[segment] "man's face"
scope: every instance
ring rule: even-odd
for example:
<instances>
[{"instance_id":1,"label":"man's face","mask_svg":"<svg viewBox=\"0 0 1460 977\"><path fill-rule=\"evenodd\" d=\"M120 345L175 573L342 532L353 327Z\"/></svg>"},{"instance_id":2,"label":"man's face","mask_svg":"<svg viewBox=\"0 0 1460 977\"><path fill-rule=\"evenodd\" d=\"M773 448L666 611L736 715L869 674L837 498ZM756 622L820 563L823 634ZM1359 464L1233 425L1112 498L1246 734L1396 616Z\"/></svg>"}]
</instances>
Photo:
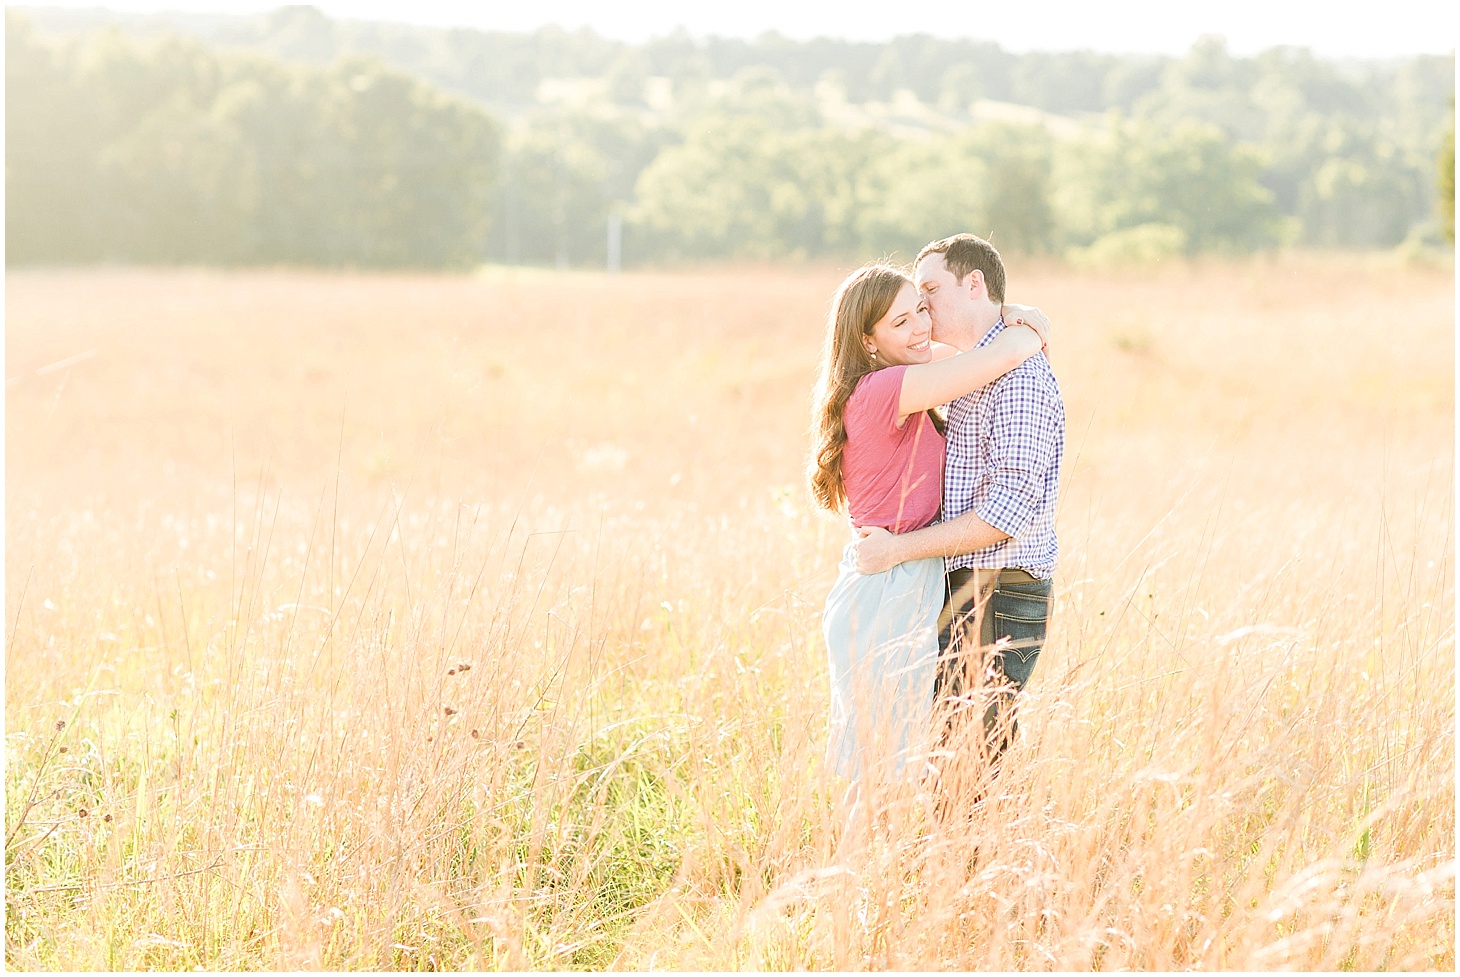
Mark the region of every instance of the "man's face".
<instances>
[{"instance_id":1,"label":"man's face","mask_svg":"<svg viewBox=\"0 0 1460 977\"><path fill-rule=\"evenodd\" d=\"M934 341L945 342L950 331L969 318L972 300L967 281L960 283L948 269L942 254L935 252L924 257L916 266L914 280L926 306L932 325L932 337Z\"/></svg>"}]
</instances>

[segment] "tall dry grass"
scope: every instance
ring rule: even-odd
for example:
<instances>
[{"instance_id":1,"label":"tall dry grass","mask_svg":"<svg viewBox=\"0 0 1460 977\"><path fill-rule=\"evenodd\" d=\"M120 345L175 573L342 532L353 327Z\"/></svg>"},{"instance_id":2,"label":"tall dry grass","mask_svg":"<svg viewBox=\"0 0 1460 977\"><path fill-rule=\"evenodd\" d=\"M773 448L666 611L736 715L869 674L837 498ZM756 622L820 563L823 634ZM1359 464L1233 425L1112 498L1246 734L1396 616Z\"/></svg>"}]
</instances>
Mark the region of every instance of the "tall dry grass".
<instances>
[{"instance_id":1,"label":"tall dry grass","mask_svg":"<svg viewBox=\"0 0 1460 977\"><path fill-rule=\"evenodd\" d=\"M989 801L966 822L929 819L921 799L883 792L867 820L822 769L827 691L818 617L846 531L810 509L800 482L809 390L821 320L839 269L618 276L499 272L471 278L120 271L11 273L7 284L6 963L15 968L1260 968L1451 969L1454 962L1453 300L1449 275L1366 259L1285 258L1105 275L1016 266L1013 295L1051 313L1070 424L1059 525L1063 549L1049 642L1022 708L1022 734Z\"/></svg>"}]
</instances>

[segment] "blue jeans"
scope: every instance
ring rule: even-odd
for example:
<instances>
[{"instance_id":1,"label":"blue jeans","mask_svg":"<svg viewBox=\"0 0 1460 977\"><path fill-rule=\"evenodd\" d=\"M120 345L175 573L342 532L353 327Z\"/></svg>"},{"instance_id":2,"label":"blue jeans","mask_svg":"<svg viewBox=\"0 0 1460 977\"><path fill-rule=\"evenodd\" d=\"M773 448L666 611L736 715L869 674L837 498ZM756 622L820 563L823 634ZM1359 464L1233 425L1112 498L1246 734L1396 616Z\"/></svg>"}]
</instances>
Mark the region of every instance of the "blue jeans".
<instances>
[{"instance_id":1,"label":"blue jeans","mask_svg":"<svg viewBox=\"0 0 1460 977\"><path fill-rule=\"evenodd\" d=\"M1016 707L1017 695L1029 682L1045 640L1052 583L1013 568L996 571L952 570L947 575L947 602L940 620L939 666L935 682L935 701L949 717L941 738L946 742L961 716L980 698L987 697L983 718L985 751L990 762L996 764L1017 733ZM976 643L972 632L974 621L981 623ZM1000 647L996 643L1005 638L1010 639ZM983 614L977 614L982 599Z\"/></svg>"}]
</instances>

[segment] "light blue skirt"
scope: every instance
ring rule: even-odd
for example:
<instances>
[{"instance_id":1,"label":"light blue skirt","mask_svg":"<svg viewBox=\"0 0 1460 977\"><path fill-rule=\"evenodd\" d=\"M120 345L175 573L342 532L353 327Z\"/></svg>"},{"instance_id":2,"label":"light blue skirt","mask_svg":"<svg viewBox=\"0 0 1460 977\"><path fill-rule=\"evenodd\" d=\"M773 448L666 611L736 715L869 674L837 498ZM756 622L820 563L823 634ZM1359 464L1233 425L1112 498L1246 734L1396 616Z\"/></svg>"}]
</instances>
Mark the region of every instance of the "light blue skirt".
<instances>
[{"instance_id":1,"label":"light blue skirt","mask_svg":"<svg viewBox=\"0 0 1460 977\"><path fill-rule=\"evenodd\" d=\"M831 689L827 762L838 775L855 780L886 782L918 779L925 773L930 745L933 689L938 653L938 617L944 602L944 563L938 557L907 562L879 574L865 575L855 572L850 544L839 567L839 576L828 597L822 619L828 652Z\"/></svg>"}]
</instances>

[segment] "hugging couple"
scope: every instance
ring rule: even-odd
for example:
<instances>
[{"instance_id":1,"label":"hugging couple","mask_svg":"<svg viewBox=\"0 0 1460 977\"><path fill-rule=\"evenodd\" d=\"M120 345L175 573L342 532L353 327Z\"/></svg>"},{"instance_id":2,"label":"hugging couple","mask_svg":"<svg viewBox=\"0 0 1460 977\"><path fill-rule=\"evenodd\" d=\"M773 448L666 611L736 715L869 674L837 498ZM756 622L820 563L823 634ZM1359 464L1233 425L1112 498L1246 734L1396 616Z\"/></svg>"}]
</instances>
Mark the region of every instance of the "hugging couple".
<instances>
[{"instance_id":1,"label":"hugging couple","mask_svg":"<svg viewBox=\"0 0 1460 977\"><path fill-rule=\"evenodd\" d=\"M815 445L809 468L812 493L820 506L849 515L858 535L848 546L823 615L831 678L829 763L836 773L857 783L933 780L949 791L955 769L982 794L1015 732L1015 702L1034 669L1044 639L1057 547L1053 520L1066 421L1060 391L1046 356L1049 322L1037 309L1004 304L1006 281L1002 259L991 243L968 233L927 244L918 255L911 274L887 264L867 265L843 280L832 302L814 406ZM933 410L947 404L946 422Z\"/></svg>"}]
</instances>

